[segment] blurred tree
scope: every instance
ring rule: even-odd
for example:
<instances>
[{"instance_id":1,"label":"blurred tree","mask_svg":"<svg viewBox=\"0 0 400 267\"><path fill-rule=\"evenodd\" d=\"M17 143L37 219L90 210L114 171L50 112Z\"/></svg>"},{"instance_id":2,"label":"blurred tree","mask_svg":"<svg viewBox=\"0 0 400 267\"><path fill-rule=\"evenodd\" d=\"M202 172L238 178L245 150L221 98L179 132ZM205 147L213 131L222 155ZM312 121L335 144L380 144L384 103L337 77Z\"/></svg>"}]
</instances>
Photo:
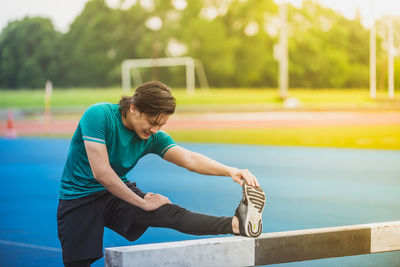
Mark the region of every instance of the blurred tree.
<instances>
[{"instance_id":1,"label":"blurred tree","mask_svg":"<svg viewBox=\"0 0 400 267\"><path fill-rule=\"evenodd\" d=\"M37 17L33 18L26 17L19 21L15 21L10 23L5 27L0 36L0 87L5 88L18 88L22 87L33 88L43 88L45 84L46 80L53 80L57 74L56 61L58 56L57 51L57 45L60 38L61 34L55 31L50 19L41 18Z\"/></svg>"},{"instance_id":2,"label":"blurred tree","mask_svg":"<svg viewBox=\"0 0 400 267\"><path fill-rule=\"evenodd\" d=\"M119 34L120 17L117 11L111 9L101 0L93 0L88 2L82 12L71 25L69 32L62 37L61 47L62 61L60 62L63 74L60 78L60 83L66 86L107 86L117 83L109 77L112 72L112 66L120 61L117 56L118 50L116 46L118 40L114 37Z\"/></svg>"},{"instance_id":3,"label":"blurred tree","mask_svg":"<svg viewBox=\"0 0 400 267\"><path fill-rule=\"evenodd\" d=\"M181 56L187 55L201 60L205 68L209 82L213 86L230 86L229 80L234 74L235 68L234 51L240 41L227 35L227 28L219 16L225 2L221 1L212 1L195 0L188 2L187 7L183 10L176 10L174 16L170 16L170 20L175 20L169 23L167 22L170 34L169 38L173 38L187 49Z\"/></svg>"},{"instance_id":4,"label":"blurred tree","mask_svg":"<svg viewBox=\"0 0 400 267\"><path fill-rule=\"evenodd\" d=\"M182 13L178 25L172 33L174 37L184 43L187 48L187 55L200 59L204 64L210 84L214 86L271 86L276 84L276 64L272 58L272 38L265 33L264 26L267 12L278 10L272 0L226 1L214 1L198 0L190 1L187 7Z\"/></svg>"},{"instance_id":5,"label":"blurred tree","mask_svg":"<svg viewBox=\"0 0 400 267\"><path fill-rule=\"evenodd\" d=\"M157 57L161 57L166 56L164 52L166 45L165 37L168 31L163 30L158 33L152 32L152 30L145 26L146 21L153 16L159 16L163 19L164 15L172 7L169 1L159 1L159 4L154 6L154 9L147 9L138 3L132 5L129 9L111 8L106 4L104 0L92 0L87 3L83 11L75 20L72 24L70 30L63 38L61 51L65 58L63 65L65 75L62 79L64 85L83 86L107 86L120 84L121 76L121 62L126 59L143 58L151 58L156 51Z\"/></svg>"},{"instance_id":6,"label":"blurred tree","mask_svg":"<svg viewBox=\"0 0 400 267\"><path fill-rule=\"evenodd\" d=\"M358 20L352 21L347 19L332 10L321 7L318 3L311 1L305 1L300 9L289 7L290 34L289 47L289 78L291 87L318 88L322 88L333 87L337 88L354 87L368 87L369 77L369 33Z\"/></svg>"},{"instance_id":7,"label":"blurred tree","mask_svg":"<svg viewBox=\"0 0 400 267\"><path fill-rule=\"evenodd\" d=\"M121 62L125 59L177 56L189 56L202 60L210 85L216 87L277 87L278 65L274 57L274 46L278 42L279 28L278 8L273 0L231 0L227 1L209 0L176 0L172 1L152 0L134 2L121 0L119 5L110 8L104 0L91 0L71 25L69 32L62 34L56 32L48 19L30 18L10 23L0 35L0 87L43 87L45 80L50 79L58 86L95 86L99 87L121 85ZM335 87L368 87L369 77L369 31L362 26L359 19L349 20L332 10L323 7L313 1L305 1L299 9L289 5L288 13L289 31L289 71L290 87L320 88ZM185 74L182 67L154 70L141 70L143 80L158 79L174 86L184 86ZM377 58L378 84L383 86L387 79L387 57L385 51L385 20L378 21ZM151 18L161 21L160 30L152 30L148 23ZM396 73L399 68L399 60L395 60ZM400 20L397 20L396 28L400 26ZM396 79L396 87L400 83L400 79Z\"/></svg>"},{"instance_id":8,"label":"blurred tree","mask_svg":"<svg viewBox=\"0 0 400 267\"><path fill-rule=\"evenodd\" d=\"M234 66L234 75L230 79L232 86L238 86L242 87L249 86L264 86L272 87L277 85L277 63L273 58L273 48L274 44L277 40L277 36L271 36L266 32L268 25L273 26L278 8L273 0L256 0L240 1L236 0L231 3L226 14L223 18L229 36L234 36L236 40L241 40L235 51Z\"/></svg>"}]
</instances>

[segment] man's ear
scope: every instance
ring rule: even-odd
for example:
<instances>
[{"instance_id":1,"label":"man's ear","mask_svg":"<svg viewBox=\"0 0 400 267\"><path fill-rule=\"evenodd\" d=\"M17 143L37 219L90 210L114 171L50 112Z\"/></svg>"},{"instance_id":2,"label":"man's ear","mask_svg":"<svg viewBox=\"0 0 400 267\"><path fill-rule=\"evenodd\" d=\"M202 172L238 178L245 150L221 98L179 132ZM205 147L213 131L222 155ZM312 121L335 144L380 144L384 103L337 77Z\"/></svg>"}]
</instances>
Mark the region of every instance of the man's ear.
<instances>
[{"instance_id":1,"label":"man's ear","mask_svg":"<svg viewBox=\"0 0 400 267\"><path fill-rule=\"evenodd\" d=\"M132 104L130 104L130 109L128 110L132 113L135 113L137 111L136 107Z\"/></svg>"}]
</instances>

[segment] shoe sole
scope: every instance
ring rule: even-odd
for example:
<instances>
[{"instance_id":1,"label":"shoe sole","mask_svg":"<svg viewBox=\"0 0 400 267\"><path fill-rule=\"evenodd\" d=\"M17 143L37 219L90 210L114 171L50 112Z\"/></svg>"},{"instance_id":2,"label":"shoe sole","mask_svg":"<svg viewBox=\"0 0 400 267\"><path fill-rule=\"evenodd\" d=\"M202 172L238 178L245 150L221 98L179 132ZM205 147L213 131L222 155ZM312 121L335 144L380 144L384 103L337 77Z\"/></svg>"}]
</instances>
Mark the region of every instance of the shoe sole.
<instances>
[{"instance_id":1,"label":"shoe sole","mask_svg":"<svg viewBox=\"0 0 400 267\"><path fill-rule=\"evenodd\" d=\"M262 231L262 214L266 201L266 197L264 191L260 187L256 188L251 186L244 182L243 188L244 192L244 196L248 204L246 217L245 222L245 231L247 236L256 237L260 235Z\"/></svg>"}]
</instances>

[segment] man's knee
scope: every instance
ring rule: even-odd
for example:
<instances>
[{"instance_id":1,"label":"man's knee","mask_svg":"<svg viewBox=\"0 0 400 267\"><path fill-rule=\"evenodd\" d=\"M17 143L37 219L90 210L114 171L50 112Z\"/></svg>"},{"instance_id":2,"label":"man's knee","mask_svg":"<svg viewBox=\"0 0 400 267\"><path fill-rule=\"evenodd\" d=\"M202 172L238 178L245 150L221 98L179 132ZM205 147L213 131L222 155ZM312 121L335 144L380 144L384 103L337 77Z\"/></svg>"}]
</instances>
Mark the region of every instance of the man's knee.
<instances>
[{"instance_id":1,"label":"man's knee","mask_svg":"<svg viewBox=\"0 0 400 267\"><path fill-rule=\"evenodd\" d=\"M190 211L178 205L174 204L165 204L155 211L156 212L161 216L169 218L178 218L186 214Z\"/></svg>"}]
</instances>

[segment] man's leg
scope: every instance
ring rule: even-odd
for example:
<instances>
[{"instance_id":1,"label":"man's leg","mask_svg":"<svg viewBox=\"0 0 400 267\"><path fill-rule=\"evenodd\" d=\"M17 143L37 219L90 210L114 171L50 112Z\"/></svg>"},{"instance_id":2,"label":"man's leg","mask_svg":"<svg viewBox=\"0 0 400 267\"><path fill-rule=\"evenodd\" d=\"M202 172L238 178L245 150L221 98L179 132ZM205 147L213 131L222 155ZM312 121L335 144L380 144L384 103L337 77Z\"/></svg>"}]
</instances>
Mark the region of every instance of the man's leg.
<instances>
[{"instance_id":1,"label":"man's leg","mask_svg":"<svg viewBox=\"0 0 400 267\"><path fill-rule=\"evenodd\" d=\"M192 212L177 205L173 204L167 204L154 211L148 212L127 203L113 196L107 200L107 205L105 225L129 240L133 241L140 237L148 227L162 227L174 229L187 234L201 235L232 234L232 217L218 217ZM136 187L134 183L128 184L129 188L143 198L145 193Z\"/></svg>"},{"instance_id":2,"label":"man's leg","mask_svg":"<svg viewBox=\"0 0 400 267\"><path fill-rule=\"evenodd\" d=\"M218 217L193 212L174 204L167 204L154 211L150 212L142 211L143 210L138 211L134 223L135 225L157 227L162 227L174 229L184 233L196 235L207 235L228 234L232 234L232 217Z\"/></svg>"},{"instance_id":3,"label":"man's leg","mask_svg":"<svg viewBox=\"0 0 400 267\"><path fill-rule=\"evenodd\" d=\"M100 206L96 204L97 194L94 194L89 196L72 200L60 200L57 213L58 235L62 248L63 261L66 266L88 266L87 264L96 260L103 256L103 252L102 248L103 244L103 236L104 226L103 213Z\"/></svg>"}]
</instances>

